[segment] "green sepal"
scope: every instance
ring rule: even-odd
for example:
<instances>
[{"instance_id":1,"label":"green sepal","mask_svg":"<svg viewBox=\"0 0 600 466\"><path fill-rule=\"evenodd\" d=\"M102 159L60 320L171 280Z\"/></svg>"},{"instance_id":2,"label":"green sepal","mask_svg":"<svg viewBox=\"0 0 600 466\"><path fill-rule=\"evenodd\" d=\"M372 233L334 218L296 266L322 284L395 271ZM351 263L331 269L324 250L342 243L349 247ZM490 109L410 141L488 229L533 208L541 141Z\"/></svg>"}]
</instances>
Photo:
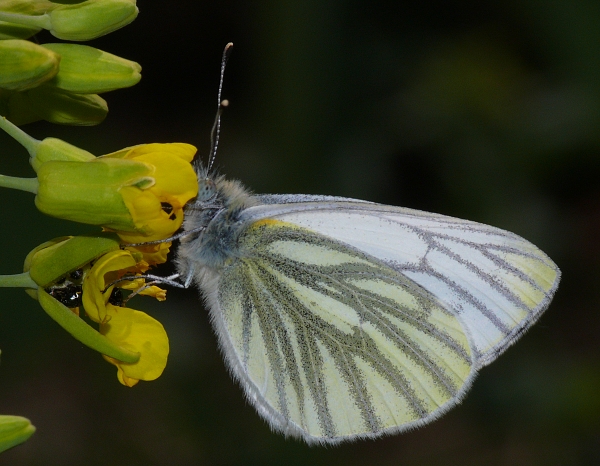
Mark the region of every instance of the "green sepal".
<instances>
[{"instance_id":1,"label":"green sepal","mask_svg":"<svg viewBox=\"0 0 600 466\"><path fill-rule=\"evenodd\" d=\"M33 88L53 78L57 73L59 69L60 55L50 49L40 46L29 41L18 39L13 39L9 40L0 40L0 88L11 90L20 91Z\"/></svg>"},{"instance_id":2,"label":"green sepal","mask_svg":"<svg viewBox=\"0 0 600 466\"><path fill-rule=\"evenodd\" d=\"M60 70L49 84L63 90L75 93L90 94L96 94L132 86L139 82L141 67L138 63L128 60L92 47L77 44L51 43L42 46L61 56Z\"/></svg>"},{"instance_id":3,"label":"green sepal","mask_svg":"<svg viewBox=\"0 0 600 466\"><path fill-rule=\"evenodd\" d=\"M44 290L40 288L38 291L38 301L47 314L76 339L85 345L105 355L123 362L131 364L136 363L140 357L140 353L133 352L120 347L99 333L63 304L58 301L51 296Z\"/></svg>"},{"instance_id":4,"label":"green sepal","mask_svg":"<svg viewBox=\"0 0 600 466\"><path fill-rule=\"evenodd\" d=\"M38 171L39 186L35 202L38 209L42 212L52 216L81 223L100 225L119 231L137 231L130 213L119 190L123 187L133 185L141 179L145 179L149 175L151 170L146 164L132 160L101 158L89 162L70 162L52 161L42 164Z\"/></svg>"},{"instance_id":5,"label":"green sepal","mask_svg":"<svg viewBox=\"0 0 600 466\"><path fill-rule=\"evenodd\" d=\"M60 90L50 86L43 85L26 92L27 96L27 102L30 109L41 118L52 123L85 126L92 126L101 123L105 118L108 112L108 107L106 101L99 96L94 94L76 94ZM13 102L9 101L9 109L13 111L10 107Z\"/></svg>"},{"instance_id":6,"label":"green sepal","mask_svg":"<svg viewBox=\"0 0 600 466\"><path fill-rule=\"evenodd\" d=\"M71 272L78 269L110 251L119 249L119 239L115 234L106 233L90 236L60 237L37 247L29 253L25 260L24 271L29 273L31 278L42 288L46 288Z\"/></svg>"},{"instance_id":7,"label":"green sepal","mask_svg":"<svg viewBox=\"0 0 600 466\"><path fill-rule=\"evenodd\" d=\"M36 429L28 419L20 416L4 415L0 415L0 452L2 452L24 442L29 439Z\"/></svg>"},{"instance_id":8,"label":"green sepal","mask_svg":"<svg viewBox=\"0 0 600 466\"><path fill-rule=\"evenodd\" d=\"M42 163L50 161L73 161L84 162L94 160L96 157L92 154L60 139L48 137L41 141L38 146L35 155L30 160L30 162L35 171L37 172Z\"/></svg>"}]
</instances>

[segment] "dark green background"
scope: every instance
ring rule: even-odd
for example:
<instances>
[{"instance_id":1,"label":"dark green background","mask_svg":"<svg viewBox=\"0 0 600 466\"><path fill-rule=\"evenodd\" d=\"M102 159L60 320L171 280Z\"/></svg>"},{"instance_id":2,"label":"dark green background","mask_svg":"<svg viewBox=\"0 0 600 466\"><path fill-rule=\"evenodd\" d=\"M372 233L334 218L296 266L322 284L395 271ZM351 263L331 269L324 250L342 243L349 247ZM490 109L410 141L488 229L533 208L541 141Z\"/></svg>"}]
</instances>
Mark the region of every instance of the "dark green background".
<instances>
[{"instance_id":1,"label":"dark green background","mask_svg":"<svg viewBox=\"0 0 600 466\"><path fill-rule=\"evenodd\" d=\"M231 380L222 361L206 313L194 290L172 291L166 305L138 299L133 306L150 312L164 323L171 340L170 361L161 379L129 389L118 384L115 369L62 330L21 290L1 289L0 344L0 412L30 417L39 430L27 443L1 455L1 464L52 465L373 465L600 465L600 179L600 4L597 0L421 1L315 0L233 2L172 1L138 3L142 13L132 25L89 44L137 61L143 66L143 80L135 87L105 95L111 109L107 120L96 128L72 128L40 123L23 127L35 137L57 136L99 155L141 142L193 142L206 155L216 102L220 54L225 42L235 42L223 95L232 102L225 115L218 164L226 175L241 179L256 192L335 194L428 210L487 223L521 234L547 252L563 270L563 282L545 317L514 347L482 372L464 402L437 422L407 434L327 448L311 447L271 432ZM35 211L31 194L1 190L0 273L18 273L27 251L51 237L93 230L87 227L50 219ZM0 134L1 174L32 176L24 149ZM56 41L45 34L38 35L39 42Z\"/></svg>"}]
</instances>

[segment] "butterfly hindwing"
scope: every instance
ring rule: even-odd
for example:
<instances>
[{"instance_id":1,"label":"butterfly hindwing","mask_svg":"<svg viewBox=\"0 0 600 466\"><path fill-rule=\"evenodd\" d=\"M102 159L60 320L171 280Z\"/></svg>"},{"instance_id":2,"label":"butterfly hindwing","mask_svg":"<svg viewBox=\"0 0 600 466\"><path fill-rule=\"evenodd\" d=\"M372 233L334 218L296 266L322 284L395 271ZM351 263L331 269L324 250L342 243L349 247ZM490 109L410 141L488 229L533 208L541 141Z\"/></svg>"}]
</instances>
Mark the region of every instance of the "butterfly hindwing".
<instances>
[{"instance_id":1,"label":"butterfly hindwing","mask_svg":"<svg viewBox=\"0 0 600 466\"><path fill-rule=\"evenodd\" d=\"M217 278L217 295L212 298L211 315L230 367L243 386L249 399L274 428L290 435L301 436L310 442L332 443L355 437L374 437L386 432L396 432L434 419L458 401L474 376L474 365L469 338L459 317L444 307L436 297L409 278L383 262L352 247L316 232L281 221L265 219L251 222L238 239L238 254L230 259Z\"/></svg>"},{"instance_id":2,"label":"butterfly hindwing","mask_svg":"<svg viewBox=\"0 0 600 466\"><path fill-rule=\"evenodd\" d=\"M535 246L515 234L486 225L436 214L348 199L318 196L289 196L262 196L261 201L267 204L248 209L243 215L247 221L267 217L274 218L306 228L346 244L377 258L398 272L413 280L438 298L447 308L460 317L472 339L477 368L489 364L533 324L549 304L560 280L560 271L550 258Z\"/></svg>"}]
</instances>

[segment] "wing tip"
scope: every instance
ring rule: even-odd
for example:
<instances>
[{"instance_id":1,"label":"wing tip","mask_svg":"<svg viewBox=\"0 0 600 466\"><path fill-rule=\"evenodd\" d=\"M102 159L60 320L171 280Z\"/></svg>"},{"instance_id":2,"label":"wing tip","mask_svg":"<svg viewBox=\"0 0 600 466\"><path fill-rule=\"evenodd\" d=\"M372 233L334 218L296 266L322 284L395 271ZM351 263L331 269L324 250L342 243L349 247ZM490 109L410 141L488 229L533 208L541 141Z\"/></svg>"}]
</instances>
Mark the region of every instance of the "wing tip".
<instances>
[{"instance_id":1,"label":"wing tip","mask_svg":"<svg viewBox=\"0 0 600 466\"><path fill-rule=\"evenodd\" d=\"M493 362L509 348L514 344L538 321L550 305L558 288L562 276L562 272L555 263L551 261L554 266L556 274L554 281L550 289L546 292L544 297L536 307L519 325L512 329L510 333L499 343L479 357L476 362L476 369L479 370Z\"/></svg>"}]
</instances>

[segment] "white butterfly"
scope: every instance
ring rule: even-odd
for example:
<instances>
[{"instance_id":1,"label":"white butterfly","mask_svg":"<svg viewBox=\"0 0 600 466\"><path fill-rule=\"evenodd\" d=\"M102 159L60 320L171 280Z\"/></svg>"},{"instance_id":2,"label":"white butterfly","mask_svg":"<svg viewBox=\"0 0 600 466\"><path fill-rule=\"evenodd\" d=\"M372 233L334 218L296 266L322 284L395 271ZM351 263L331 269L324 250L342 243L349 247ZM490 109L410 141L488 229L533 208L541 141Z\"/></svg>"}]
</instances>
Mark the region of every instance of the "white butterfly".
<instances>
[{"instance_id":1,"label":"white butterfly","mask_svg":"<svg viewBox=\"0 0 600 466\"><path fill-rule=\"evenodd\" d=\"M438 418L461 400L479 369L496 359L537 320L553 298L561 273L552 260L532 244L514 234L482 224L414 210L337 197L298 195L251 195L237 182L211 178L201 169L199 199L185 211L184 236L177 258L180 275L197 284L204 298L229 369L242 386L247 397L273 429L312 443L331 444L358 438L373 438L410 429Z\"/></svg>"}]
</instances>

